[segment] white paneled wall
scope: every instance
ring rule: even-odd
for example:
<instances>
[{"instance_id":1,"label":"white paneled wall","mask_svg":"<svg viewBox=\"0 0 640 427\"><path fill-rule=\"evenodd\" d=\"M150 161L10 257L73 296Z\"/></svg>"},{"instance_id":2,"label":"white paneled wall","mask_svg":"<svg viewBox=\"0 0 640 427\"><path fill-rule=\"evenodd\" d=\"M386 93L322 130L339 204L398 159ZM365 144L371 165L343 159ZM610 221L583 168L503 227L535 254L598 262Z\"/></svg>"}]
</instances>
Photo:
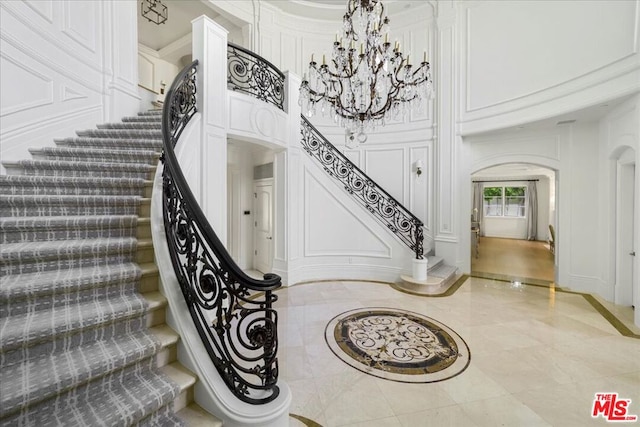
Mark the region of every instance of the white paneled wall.
<instances>
[{"instance_id":1,"label":"white paneled wall","mask_svg":"<svg viewBox=\"0 0 640 427\"><path fill-rule=\"evenodd\" d=\"M53 145L52 136L71 136L76 129L92 127L97 123L135 112L138 107L136 45L135 1L39 1L9 1L0 3L0 86L1 98L0 117L2 124L0 131L2 160L28 158L27 148L31 146Z\"/></svg>"},{"instance_id":2,"label":"white paneled wall","mask_svg":"<svg viewBox=\"0 0 640 427\"><path fill-rule=\"evenodd\" d=\"M457 28L460 47L458 54L460 64L458 80L459 84L460 129L464 133L484 131L553 116L633 92L638 90L639 40L640 3L636 1L516 1L460 2L457 18Z\"/></svg>"}]
</instances>

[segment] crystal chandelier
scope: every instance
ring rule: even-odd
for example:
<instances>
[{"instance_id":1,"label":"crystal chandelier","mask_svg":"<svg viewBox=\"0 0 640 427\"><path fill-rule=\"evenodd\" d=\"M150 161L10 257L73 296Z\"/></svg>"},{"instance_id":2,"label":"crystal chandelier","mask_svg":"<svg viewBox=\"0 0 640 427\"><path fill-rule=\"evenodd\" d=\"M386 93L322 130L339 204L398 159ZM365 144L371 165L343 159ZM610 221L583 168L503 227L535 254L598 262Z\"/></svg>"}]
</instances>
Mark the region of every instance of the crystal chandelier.
<instances>
[{"instance_id":1,"label":"crystal chandelier","mask_svg":"<svg viewBox=\"0 0 640 427\"><path fill-rule=\"evenodd\" d=\"M141 15L149 21L154 23L158 25L165 23L168 17L168 13L167 6L163 4L161 0L141 0Z\"/></svg>"},{"instance_id":2,"label":"crystal chandelier","mask_svg":"<svg viewBox=\"0 0 640 427\"><path fill-rule=\"evenodd\" d=\"M323 115L330 114L335 122L346 128L349 142L364 142L367 138L366 132L407 111L409 105L417 103L428 96L431 89L430 67L425 51L422 62L415 65L411 63L410 55L404 56L397 41L392 45L389 41L389 18L385 16L383 3L378 0L349 0L343 20L342 37L337 33L331 57L327 64L326 55L322 54L322 65L315 62L313 53L309 66L309 75L305 74L301 85L299 102L305 114L310 117L317 113L318 107Z\"/></svg>"}]
</instances>

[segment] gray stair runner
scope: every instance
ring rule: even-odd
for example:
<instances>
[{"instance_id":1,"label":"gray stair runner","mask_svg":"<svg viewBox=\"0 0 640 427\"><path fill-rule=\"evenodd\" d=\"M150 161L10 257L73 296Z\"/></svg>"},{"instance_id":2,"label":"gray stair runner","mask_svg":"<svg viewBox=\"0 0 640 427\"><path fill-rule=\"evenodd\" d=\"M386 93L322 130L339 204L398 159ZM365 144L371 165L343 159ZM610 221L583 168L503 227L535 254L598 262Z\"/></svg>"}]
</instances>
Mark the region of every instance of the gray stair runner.
<instances>
[{"instance_id":1,"label":"gray stair runner","mask_svg":"<svg viewBox=\"0 0 640 427\"><path fill-rule=\"evenodd\" d=\"M173 411L173 403L182 389L157 368L156 356L162 345L148 327L151 305L137 292L143 272L136 262L142 244L136 237L141 206L149 203L144 194L148 190L161 148L160 112L154 111L127 118L122 123L100 125L98 129L78 131L78 137L55 139L57 147L30 149L34 159L3 163L7 171L0 181L0 425L23 426L49 425L170 426L183 424Z\"/></svg>"}]
</instances>

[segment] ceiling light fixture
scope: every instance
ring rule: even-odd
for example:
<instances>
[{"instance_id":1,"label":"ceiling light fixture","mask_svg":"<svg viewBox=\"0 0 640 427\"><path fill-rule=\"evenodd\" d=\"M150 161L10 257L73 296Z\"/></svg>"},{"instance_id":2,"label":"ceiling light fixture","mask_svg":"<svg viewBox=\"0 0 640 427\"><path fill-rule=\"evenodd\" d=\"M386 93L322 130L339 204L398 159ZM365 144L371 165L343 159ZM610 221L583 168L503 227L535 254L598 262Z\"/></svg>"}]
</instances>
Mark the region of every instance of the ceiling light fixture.
<instances>
[{"instance_id":1,"label":"ceiling light fixture","mask_svg":"<svg viewBox=\"0 0 640 427\"><path fill-rule=\"evenodd\" d=\"M158 25L165 23L168 17L168 11L167 6L163 4L161 0L141 0L141 15L149 21L154 23Z\"/></svg>"},{"instance_id":2,"label":"ceiling light fixture","mask_svg":"<svg viewBox=\"0 0 640 427\"><path fill-rule=\"evenodd\" d=\"M311 55L308 79L305 73L300 89L300 103L304 113L311 117L320 109L323 114L330 114L335 122L346 128L350 136L347 141L365 142L367 138L366 132L374 130L376 125L385 125L386 121L407 112L410 104L416 104L429 96L432 83L429 64L425 51L422 61L415 65L411 64L410 55L403 56L399 41L389 42L389 19L384 13L384 7L380 0L349 0L341 34L336 35L331 58L327 61L326 55L322 55L322 64L318 64Z\"/></svg>"}]
</instances>

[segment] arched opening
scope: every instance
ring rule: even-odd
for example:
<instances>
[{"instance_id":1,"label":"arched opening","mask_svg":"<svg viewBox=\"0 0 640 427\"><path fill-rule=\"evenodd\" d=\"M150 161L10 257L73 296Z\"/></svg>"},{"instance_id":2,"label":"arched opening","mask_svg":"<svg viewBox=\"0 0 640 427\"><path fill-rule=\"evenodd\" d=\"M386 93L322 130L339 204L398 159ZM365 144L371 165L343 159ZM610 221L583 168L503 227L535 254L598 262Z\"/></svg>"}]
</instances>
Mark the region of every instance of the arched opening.
<instances>
[{"instance_id":1,"label":"arched opening","mask_svg":"<svg viewBox=\"0 0 640 427\"><path fill-rule=\"evenodd\" d=\"M529 163L505 163L485 167L471 174L471 270L472 274L506 276L512 278L533 279L549 282L556 282L555 256L558 238L557 227L557 173L553 169Z\"/></svg>"}]
</instances>

